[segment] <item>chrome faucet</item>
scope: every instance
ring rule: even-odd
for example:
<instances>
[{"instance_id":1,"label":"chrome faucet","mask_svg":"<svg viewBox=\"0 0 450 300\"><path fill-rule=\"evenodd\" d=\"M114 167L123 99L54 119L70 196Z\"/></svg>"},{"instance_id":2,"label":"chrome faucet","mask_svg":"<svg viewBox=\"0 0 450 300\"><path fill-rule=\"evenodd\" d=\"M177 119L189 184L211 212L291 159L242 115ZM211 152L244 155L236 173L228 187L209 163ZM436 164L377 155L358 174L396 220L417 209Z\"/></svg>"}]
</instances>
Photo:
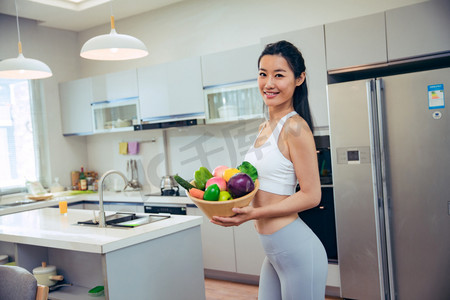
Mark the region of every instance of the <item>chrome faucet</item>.
<instances>
[{"instance_id":1,"label":"chrome faucet","mask_svg":"<svg viewBox=\"0 0 450 300\"><path fill-rule=\"evenodd\" d=\"M121 176L123 179L125 183L125 185L124 190L128 185L128 181L125 175L122 173L118 171L114 170L110 170L105 173L102 176L99 181L99 211L100 209L99 216L99 227L106 227L106 220L103 202L103 182L105 178L109 175L113 174L117 174Z\"/></svg>"}]
</instances>

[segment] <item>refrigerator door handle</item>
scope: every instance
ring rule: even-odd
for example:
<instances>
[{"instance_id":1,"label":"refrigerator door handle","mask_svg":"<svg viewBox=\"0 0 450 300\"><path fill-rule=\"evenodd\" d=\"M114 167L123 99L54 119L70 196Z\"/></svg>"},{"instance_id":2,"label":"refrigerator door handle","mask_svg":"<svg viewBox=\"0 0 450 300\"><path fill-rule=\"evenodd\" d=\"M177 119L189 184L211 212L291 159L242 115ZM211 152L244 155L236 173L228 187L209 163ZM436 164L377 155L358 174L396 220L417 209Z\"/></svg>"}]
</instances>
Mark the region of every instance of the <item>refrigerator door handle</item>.
<instances>
[{"instance_id":1,"label":"refrigerator door handle","mask_svg":"<svg viewBox=\"0 0 450 300\"><path fill-rule=\"evenodd\" d=\"M369 119L370 138L372 161L373 169L372 167L374 194L374 199L377 210L380 204L382 206L382 186L381 184L382 180L381 173L380 154L381 156L380 147L380 138L379 134L378 111L377 99L376 82L375 80L366 81L368 107Z\"/></svg>"},{"instance_id":2,"label":"refrigerator door handle","mask_svg":"<svg viewBox=\"0 0 450 300\"><path fill-rule=\"evenodd\" d=\"M388 190L386 178L386 168L383 117L383 83L381 79L374 79L366 82L368 107L372 162L372 171L374 200L375 218L377 233L378 262L380 273L380 292L384 299L395 299L394 289L393 274L392 256L390 248L389 219L389 211Z\"/></svg>"},{"instance_id":3,"label":"refrigerator door handle","mask_svg":"<svg viewBox=\"0 0 450 300\"><path fill-rule=\"evenodd\" d=\"M387 268L389 284L389 295L388 299L396 299L395 292L396 291L394 277L394 270L391 237L391 217L390 190L388 184L388 175L386 158L388 157L387 148L387 140L385 137L385 132L386 132L384 123L385 117L384 103L385 99L383 91L384 91L384 83L382 79L376 79L376 90L378 125L380 160L380 164L382 191L382 206L379 208L383 210L383 217L384 227L385 250L386 250L385 254L387 262Z\"/></svg>"}]
</instances>

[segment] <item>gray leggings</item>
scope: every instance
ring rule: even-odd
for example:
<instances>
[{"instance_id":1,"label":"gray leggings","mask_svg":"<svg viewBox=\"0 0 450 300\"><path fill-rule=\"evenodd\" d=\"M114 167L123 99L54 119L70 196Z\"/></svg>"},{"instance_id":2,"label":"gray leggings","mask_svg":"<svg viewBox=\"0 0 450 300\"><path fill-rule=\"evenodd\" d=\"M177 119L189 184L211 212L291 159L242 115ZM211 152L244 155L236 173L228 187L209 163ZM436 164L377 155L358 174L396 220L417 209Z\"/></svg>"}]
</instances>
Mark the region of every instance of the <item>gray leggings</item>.
<instances>
[{"instance_id":1,"label":"gray leggings","mask_svg":"<svg viewBox=\"0 0 450 300\"><path fill-rule=\"evenodd\" d=\"M323 300L325 297L325 290L328 268L327 256L324 247L318 238L306 224L299 218L293 222L274 233L269 235L259 234L266 256L262 266L260 278L258 300Z\"/></svg>"}]
</instances>

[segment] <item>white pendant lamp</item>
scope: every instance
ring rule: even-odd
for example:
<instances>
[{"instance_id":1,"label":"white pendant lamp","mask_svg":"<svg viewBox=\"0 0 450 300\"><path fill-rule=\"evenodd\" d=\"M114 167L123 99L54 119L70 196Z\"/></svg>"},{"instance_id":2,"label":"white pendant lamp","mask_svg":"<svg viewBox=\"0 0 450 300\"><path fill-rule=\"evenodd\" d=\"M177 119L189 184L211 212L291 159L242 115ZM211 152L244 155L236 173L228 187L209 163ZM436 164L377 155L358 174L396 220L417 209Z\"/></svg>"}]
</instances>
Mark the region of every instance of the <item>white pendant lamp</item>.
<instances>
[{"instance_id":1,"label":"white pendant lamp","mask_svg":"<svg viewBox=\"0 0 450 300\"><path fill-rule=\"evenodd\" d=\"M0 78L13 79L38 79L47 78L52 76L52 72L48 66L44 63L38 60L27 58L26 59L22 53L22 46L20 37L20 33L18 17L18 11L16 2L15 0L16 14L16 18L18 34L18 50L19 54L17 58L7 59L0 61Z\"/></svg>"},{"instance_id":2,"label":"white pendant lamp","mask_svg":"<svg viewBox=\"0 0 450 300\"><path fill-rule=\"evenodd\" d=\"M111 16L111 32L108 34L97 36L87 41L83 46L81 50L80 56L87 59L112 61L117 60L127 60L140 58L148 55L148 51L144 43L138 39L129 35L119 34L116 32L114 22L114 16Z\"/></svg>"}]
</instances>

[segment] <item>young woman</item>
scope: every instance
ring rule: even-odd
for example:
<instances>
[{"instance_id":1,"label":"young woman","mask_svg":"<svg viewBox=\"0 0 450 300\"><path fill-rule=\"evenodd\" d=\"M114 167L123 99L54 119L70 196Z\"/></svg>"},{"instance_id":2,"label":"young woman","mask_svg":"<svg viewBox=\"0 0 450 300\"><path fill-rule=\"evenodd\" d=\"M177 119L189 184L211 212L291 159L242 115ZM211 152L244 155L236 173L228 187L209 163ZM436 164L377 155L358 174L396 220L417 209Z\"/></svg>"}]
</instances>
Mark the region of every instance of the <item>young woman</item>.
<instances>
[{"instance_id":1,"label":"young woman","mask_svg":"<svg viewBox=\"0 0 450 300\"><path fill-rule=\"evenodd\" d=\"M260 133L244 158L257 168L261 187L256 194L251 206L233 209L236 215L232 217L213 217L211 222L223 226L237 226L249 220L255 220L255 226L266 254L261 271L258 300L273 300L282 299L309 300L324 299L328 265L325 249L320 241L312 231L298 216L298 212L312 208L320 204L321 192L316 150L312 130L312 125L308 101L304 59L298 48L286 41L279 42L267 45L258 60L259 71L258 82L260 92L268 109L269 119L260 126ZM295 192L297 181L300 187L299 191Z\"/></svg>"}]
</instances>

